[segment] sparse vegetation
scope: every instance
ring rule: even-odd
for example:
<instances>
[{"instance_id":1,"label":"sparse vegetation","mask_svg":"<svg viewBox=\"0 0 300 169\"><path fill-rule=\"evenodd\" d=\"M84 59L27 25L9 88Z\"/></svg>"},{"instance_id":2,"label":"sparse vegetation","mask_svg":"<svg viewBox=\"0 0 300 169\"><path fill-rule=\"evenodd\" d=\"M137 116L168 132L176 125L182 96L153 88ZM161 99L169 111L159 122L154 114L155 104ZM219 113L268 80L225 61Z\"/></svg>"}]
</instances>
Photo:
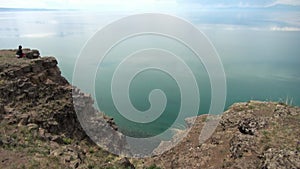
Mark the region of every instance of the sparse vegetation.
<instances>
[{"instance_id":1,"label":"sparse vegetation","mask_svg":"<svg viewBox=\"0 0 300 169\"><path fill-rule=\"evenodd\" d=\"M161 169L161 168L156 166L156 164L152 164L151 166L145 168L148 169Z\"/></svg>"},{"instance_id":2,"label":"sparse vegetation","mask_svg":"<svg viewBox=\"0 0 300 169\"><path fill-rule=\"evenodd\" d=\"M64 145L65 144L70 144L74 141L70 138L65 137L66 138L63 138Z\"/></svg>"},{"instance_id":3,"label":"sparse vegetation","mask_svg":"<svg viewBox=\"0 0 300 169\"><path fill-rule=\"evenodd\" d=\"M255 109L255 106L253 105L249 105L248 107L250 110Z\"/></svg>"}]
</instances>

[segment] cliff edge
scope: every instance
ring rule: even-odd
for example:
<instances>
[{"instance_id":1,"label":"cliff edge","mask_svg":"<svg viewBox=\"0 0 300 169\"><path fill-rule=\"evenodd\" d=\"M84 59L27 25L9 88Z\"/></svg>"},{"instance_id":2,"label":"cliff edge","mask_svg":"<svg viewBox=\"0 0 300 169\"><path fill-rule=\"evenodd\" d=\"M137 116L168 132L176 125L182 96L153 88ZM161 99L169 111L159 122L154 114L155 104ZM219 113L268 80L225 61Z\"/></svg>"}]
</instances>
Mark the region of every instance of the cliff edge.
<instances>
[{"instance_id":1,"label":"cliff edge","mask_svg":"<svg viewBox=\"0 0 300 169\"><path fill-rule=\"evenodd\" d=\"M122 158L105 151L92 142L83 130L77 118L74 106L84 109L85 113L90 113L99 114L98 123L103 123L109 126L114 130L118 130L113 120L93 108L93 101L91 97L70 85L66 79L61 76L61 72L57 66L57 60L53 57L40 57L35 59L19 58L15 57L15 50L0 50L0 168L92 168L96 167L101 168L109 168L113 167L122 168L126 168L132 165L127 158ZM73 101L73 97L80 101L78 105L74 105ZM29 48L26 52L30 52Z\"/></svg>"}]
</instances>

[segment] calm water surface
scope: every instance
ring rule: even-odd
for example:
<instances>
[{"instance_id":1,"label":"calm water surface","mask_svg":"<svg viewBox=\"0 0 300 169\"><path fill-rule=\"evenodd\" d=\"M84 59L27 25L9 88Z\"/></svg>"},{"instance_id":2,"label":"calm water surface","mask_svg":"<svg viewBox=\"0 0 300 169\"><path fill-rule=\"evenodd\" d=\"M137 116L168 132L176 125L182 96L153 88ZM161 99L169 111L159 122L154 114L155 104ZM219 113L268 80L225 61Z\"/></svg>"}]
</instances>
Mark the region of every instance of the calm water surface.
<instances>
[{"instance_id":1,"label":"calm water surface","mask_svg":"<svg viewBox=\"0 0 300 169\"><path fill-rule=\"evenodd\" d=\"M278 16L285 17L297 16L297 12L281 15L275 12L256 12L254 16L251 12L209 11L211 12L180 13L179 16L196 25L212 42L219 54L225 69L227 84L226 108L236 102L241 102L250 100L277 101L288 101L294 105L300 106L300 47L300 31L276 30L277 27L287 27L281 22L265 22L266 19ZM182 56L195 75L198 83L201 96L199 114L207 113L210 105L210 85L208 76L200 61L187 49L170 39L153 36L145 36L131 39L125 44L120 44L100 66L104 73L98 73L95 81L97 102L101 110L107 114L113 116L120 127L129 134L139 132L149 135L157 134L169 127L176 118L180 107L180 91L175 81L169 76L161 72L153 70L146 71L135 78L130 87L130 99L136 108L142 111L149 109L148 95L151 90L158 88L164 91L168 99L168 103L163 115L158 120L143 126L129 121L121 116L114 106L110 92L110 83L112 74L122 57L132 50L148 46L174 50ZM105 25L119 18L129 15L128 13L111 13L68 11L0 11L0 48L15 48L20 44L26 47L39 49L43 56L53 55L57 58L63 75L71 82L72 74L76 59L85 43L94 33ZM183 121L176 126L180 129L184 125ZM89 92L84 86L80 86L84 91ZM136 132L137 127L142 129Z\"/></svg>"}]
</instances>

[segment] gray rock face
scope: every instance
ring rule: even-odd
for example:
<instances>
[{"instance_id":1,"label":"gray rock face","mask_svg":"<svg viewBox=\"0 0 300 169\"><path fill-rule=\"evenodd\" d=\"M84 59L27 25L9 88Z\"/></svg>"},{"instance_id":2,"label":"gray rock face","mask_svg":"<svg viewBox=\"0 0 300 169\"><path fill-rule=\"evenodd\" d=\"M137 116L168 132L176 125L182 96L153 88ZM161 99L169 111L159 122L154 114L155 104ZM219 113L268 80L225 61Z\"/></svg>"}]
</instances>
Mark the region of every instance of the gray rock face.
<instances>
[{"instance_id":1,"label":"gray rock face","mask_svg":"<svg viewBox=\"0 0 300 169\"><path fill-rule=\"evenodd\" d=\"M44 57L30 60L24 60L22 64L0 65L0 70L2 70L0 77L3 83L0 87L0 98L6 98L1 100L0 105L1 118L4 114L4 105L12 111L4 117L12 124L17 123L21 125L26 125L30 128L40 128L45 130L45 133L52 133L58 135L64 134L65 135L72 138L83 139L86 135L81 126L77 118L77 115L74 106L79 109L83 109L80 112L87 117L93 117L97 114L99 114L98 121L97 119L93 119L106 125L113 130L116 131L117 127L112 118L106 117L102 113L97 111L93 106L93 99L88 95L81 93L79 89L73 88L62 75L57 65L57 60L53 57ZM34 54L39 52L38 51L32 50L26 53ZM73 105L73 98L80 101L76 102L76 105ZM17 113L17 109L22 111L24 113Z\"/></svg>"},{"instance_id":2,"label":"gray rock face","mask_svg":"<svg viewBox=\"0 0 300 169\"><path fill-rule=\"evenodd\" d=\"M116 130L118 129L112 118L106 116L102 113L94 109L93 105L93 101L90 96L88 96L82 93L77 89L73 89L73 104L78 118L83 128L89 137L97 144L107 150L115 154L131 155L126 142L126 137L121 133Z\"/></svg>"}]
</instances>

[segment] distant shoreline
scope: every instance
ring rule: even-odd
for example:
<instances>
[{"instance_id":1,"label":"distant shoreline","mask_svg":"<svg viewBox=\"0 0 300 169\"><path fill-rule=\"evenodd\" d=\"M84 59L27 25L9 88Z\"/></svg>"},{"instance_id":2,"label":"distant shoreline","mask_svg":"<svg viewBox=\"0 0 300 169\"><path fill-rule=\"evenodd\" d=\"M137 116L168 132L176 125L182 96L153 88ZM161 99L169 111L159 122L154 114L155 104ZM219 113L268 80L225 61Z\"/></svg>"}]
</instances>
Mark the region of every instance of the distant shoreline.
<instances>
[{"instance_id":1,"label":"distant shoreline","mask_svg":"<svg viewBox=\"0 0 300 169\"><path fill-rule=\"evenodd\" d=\"M77 11L77 9L54 9L48 8L50 9L46 8L4 8L0 7L0 12L17 12L32 11Z\"/></svg>"}]
</instances>

